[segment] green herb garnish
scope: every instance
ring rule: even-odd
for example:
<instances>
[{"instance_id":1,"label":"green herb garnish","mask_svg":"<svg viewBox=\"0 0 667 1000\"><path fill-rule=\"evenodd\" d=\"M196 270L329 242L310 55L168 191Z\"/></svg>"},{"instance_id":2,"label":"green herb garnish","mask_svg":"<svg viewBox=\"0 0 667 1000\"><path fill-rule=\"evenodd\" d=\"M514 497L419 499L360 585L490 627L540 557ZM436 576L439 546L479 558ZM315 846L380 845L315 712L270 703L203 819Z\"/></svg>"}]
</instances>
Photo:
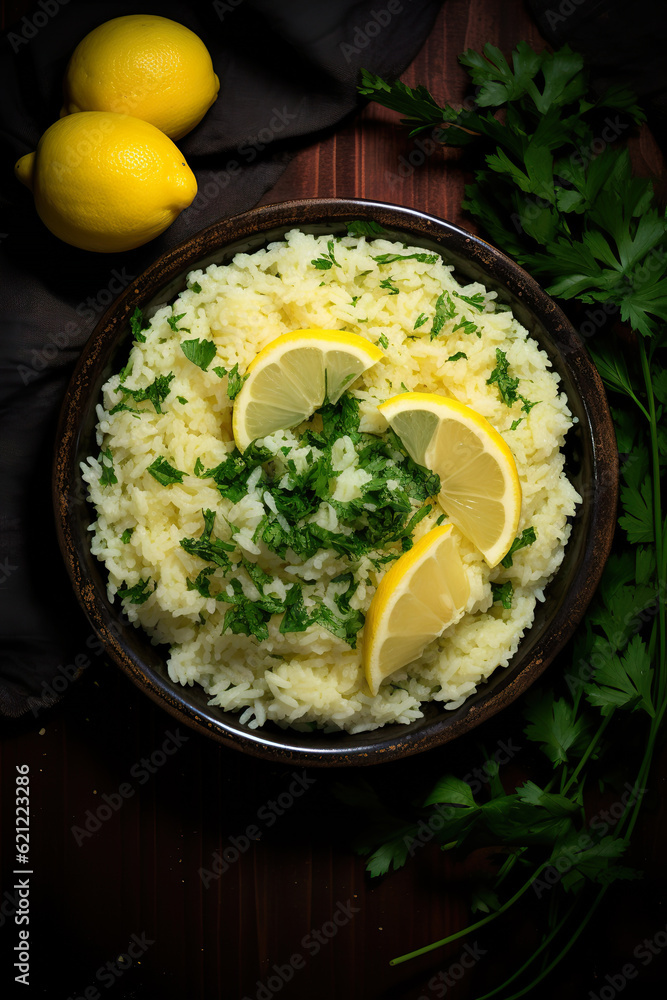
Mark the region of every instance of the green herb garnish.
<instances>
[{"instance_id":1,"label":"green herb garnish","mask_svg":"<svg viewBox=\"0 0 667 1000\"><path fill-rule=\"evenodd\" d=\"M115 473L111 448L108 447L100 452L99 461L101 466L100 481L100 485L105 486L118 483Z\"/></svg>"},{"instance_id":2,"label":"green herb garnish","mask_svg":"<svg viewBox=\"0 0 667 1000\"><path fill-rule=\"evenodd\" d=\"M162 485L167 486L176 483L182 483L185 473L175 468L168 462L164 456L160 456L145 470Z\"/></svg>"},{"instance_id":3,"label":"green herb garnish","mask_svg":"<svg viewBox=\"0 0 667 1000\"><path fill-rule=\"evenodd\" d=\"M181 342L181 348L185 356L194 364L206 372L209 365L216 355L216 346L214 341L194 339Z\"/></svg>"},{"instance_id":4,"label":"green herb garnish","mask_svg":"<svg viewBox=\"0 0 667 1000\"><path fill-rule=\"evenodd\" d=\"M117 592L118 596L124 600L128 600L133 604L139 605L144 603L151 595L155 589L155 585L152 591L147 589L150 582L150 578L146 579L142 579L132 587L128 588L119 588Z\"/></svg>"},{"instance_id":5,"label":"green herb garnish","mask_svg":"<svg viewBox=\"0 0 667 1000\"><path fill-rule=\"evenodd\" d=\"M393 284L393 277L391 276L382 280L380 283L379 287L388 291L390 295L394 295L399 294L399 288Z\"/></svg>"}]
</instances>

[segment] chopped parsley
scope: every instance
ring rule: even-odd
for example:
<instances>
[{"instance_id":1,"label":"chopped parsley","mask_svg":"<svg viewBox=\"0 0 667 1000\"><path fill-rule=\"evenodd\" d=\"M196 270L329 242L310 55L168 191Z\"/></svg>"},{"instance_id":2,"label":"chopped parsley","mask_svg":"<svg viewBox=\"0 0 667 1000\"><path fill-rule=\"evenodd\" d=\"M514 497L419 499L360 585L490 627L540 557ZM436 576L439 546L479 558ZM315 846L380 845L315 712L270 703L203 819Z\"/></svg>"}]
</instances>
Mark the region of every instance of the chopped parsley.
<instances>
[{"instance_id":1,"label":"chopped parsley","mask_svg":"<svg viewBox=\"0 0 667 1000\"><path fill-rule=\"evenodd\" d=\"M311 262L317 269L324 270L328 270L335 266L339 267L341 266L334 256L334 239L327 241L327 252L322 252L319 258L311 260Z\"/></svg>"},{"instance_id":2,"label":"chopped parsley","mask_svg":"<svg viewBox=\"0 0 667 1000\"><path fill-rule=\"evenodd\" d=\"M170 392L170 383L175 377L172 372L165 376L157 376L153 383L143 389L128 389L122 384L118 387L123 396L123 400L115 405L109 412L110 415L123 410L128 410L134 413L143 412L129 407L126 402L127 398L131 398L136 402L150 401L156 413L162 413L162 404Z\"/></svg>"},{"instance_id":3,"label":"chopped parsley","mask_svg":"<svg viewBox=\"0 0 667 1000\"><path fill-rule=\"evenodd\" d=\"M221 539L215 539L211 537L216 516L215 512L207 509L202 511L204 519L204 528L199 539L185 538L180 540L181 547L189 554L227 570L231 568L231 561L228 554L235 551L235 546ZM199 590L195 581L195 588Z\"/></svg>"},{"instance_id":4,"label":"chopped parsley","mask_svg":"<svg viewBox=\"0 0 667 1000\"><path fill-rule=\"evenodd\" d=\"M374 221L355 220L347 223L347 227L348 235L357 237L366 236L373 237L389 235L383 227Z\"/></svg>"},{"instance_id":5,"label":"chopped parsley","mask_svg":"<svg viewBox=\"0 0 667 1000\"><path fill-rule=\"evenodd\" d=\"M394 295L399 294L399 288L392 284L393 276L390 276L380 282L380 287L388 291L390 295Z\"/></svg>"},{"instance_id":6,"label":"chopped parsley","mask_svg":"<svg viewBox=\"0 0 667 1000\"><path fill-rule=\"evenodd\" d=\"M530 526L522 531L521 535L514 539L507 553L500 563L505 568L511 568L513 564L513 554L523 548L532 545L536 540L536 531L534 527Z\"/></svg>"},{"instance_id":7,"label":"chopped parsley","mask_svg":"<svg viewBox=\"0 0 667 1000\"><path fill-rule=\"evenodd\" d=\"M496 348L496 365L490 376L486 381L486 385L496 383L501 401L510 408L518 399L518 395L519 377L514 378L509 375L509 365L506 354L500 348Z\"/></svg>"},{"instance_id":8,"label":"chopped parsley","mask_svg":"<svg viewBox=\"0 0 667 1000\"><path fill-rule=\"evenodd\" d=\"M407 260L414 259L419 262L431 264L435 263L439 258L437 254L415 253L403 255L395 253L387 253L371 258L376 262L382 264L386 264L401 260Z\"/></svg>"},{"instance_id":9,"label":"chopped parsley","mask_svg":"<svg viewBox=\"0 0 667 1000\"><path fill-rule=\"evenodd\" d=\"M99 461L101 466L100 483L103 486L112 485L118 482L114 469L112 452L110 446L106 449L101 451Z\"/></svg>"},{"instance_id":10,"label":"chopped parsley","mask_svg":"<svg viewBox=\"0 0 667 1000\"><path fill-rule=\"evenodd\" d=\"M187 404L188 402L187 398L184 397L180 395L177 396L177 401L183 405Z\"/></svg>"},{"instance_id":11,"label":"chopped parsley","mask_svg":"<svg viewBox=\"0 0 667 1000\"><path fill-rule=\"evenodd\" d=\"M177 325L180 320L185 317L185 313L183 313L175 316L173 315L167 318L167 322L169 326L173 332L177 332L181 329L188 329L186 328L179 328Z\"/></svg>"},{"instance_id":12,"label":"chopped parsley","mask_svg":"<svg viewBox=\"0 0 667 1000\"><path fill-rule=\"evenodd\" d=\"M203 597L208 599L212 597L210 590L210 575L215 572L215 567L204 567L199 573L194 581L186 579L187 591L197 591Z\"/></svg>"},{"instance_id":13,"label":"chopped parsley","mask_svg":"<svg viewBox=\"0 0 667 1000\"><path fill-rule=\"evenodd\" d=\"M228 377L227 394L230 399L234 400L240 391L244 382L248 377L248 375L240 376L238 369L238 362L230 369L218 366L213 369L214 373L220 378Z\"/></svg>"},{"instance_id":14,"label":"chopped parsley","mask_svg":"<svg viewBox=\"0 0 667 1000\"><path fill-rule=\"evenodd\" d=\"M127 528L122 532L121 537L121 542L124 544L128 544L135 529L133 528Z\"/></svg>"},{"instance_id":15,"label":"chopped parsley","mask_svg":"<svg viewBox=\"0 0 667 1000\"><path fill-rule=\"evenodd\" d=\"M447 320L453 318L456 313L456 307L448 291L443 291L436 301L435 312L432 328L430 334L430 341L434 340L440 333L444 325Z\"/></svg>"},{"instance_id":16,"label":"chopped parsley","mask_svg":"<svg viewBox=\"0 0 667 1000\"><path fill-rule=\"evenodd\" d=\"M420 313L416 320L413 329L414 331L424 325L428 320L428 315L425 313Z\"/></svg>"},{"instance_id":17,"label":"chopped parsley","mask_svg":"<svg viewBox=\"0 0 667 1000\"><path fill-rule=\"evenodd\" d=\"M456 292L453 293L460 299L476 309L480 312L484 311L485 306L484 293L478 292L471 296L467 296Z\"/></svg>"},{"instance_id":18,"label":"chopped parsley","mask_svg":"<svg viewBox=\"0 0 667 1000\"><path fill-rule=\"evenodd\" d=\"M190 290L198 294L202 293L202 288L199 282L195 281L190 285L188 286Z\"/></svg>"},{"instance_id":19,"label":"chopped parsley","mask_svg":"<svg viewBox=\"0 0 667 1000\"><path fill-rule=\"evenodd\" d=\"M378 343L382 348L386 350L388 348L389 344L387 337L382 333L378 338Z\"/></svg>"},{"instance_id":20,"label":"chopped parsley","mask_svg":"<svg viewBox=\"0 0 667 1000\"><path fill-rule=\"evenodd\" d=\"M456 332L461 328L466 335L476 334L479 339L482 335L481 332L477 325L471 320L462 319L455 327L454 325L452 332Z\"/></svg>"},{"instance_id":21,"label":"chopped parsley","mask_svg":"<svg viewBox=\"0 0 667 1000\"><path fill-rule=\"evenodd\" d=\"M518 392L520 378L509 376L509 364L505 353L497 347L496 352L496 366L493 370L490 377L486 380L486 384L496 383L501 401L510 407L520 400L522 403L521 410L527 414L539 401L531 402ZM510 429L515 430L523 418L514 421Z\"/></svg>"},{"instance_id":22,"label":"chopped parsley","mask_svg":"<svg viewBox=\"0 0 667 1000\"><path fill-rule=\"evenodd\" d=\"M175 468L168 462L164 456L160 456L146 469L161 485L166 486L176 483L182 483L185 473Z\"/></svg>"},{"instance_id":23,"label":"chopped parsley","mask_svg":"<svg viewBox=\"0 0 667 1000\"><path fill-rule=\"evenodd\" d=\"M494 603L501 603L504 609L511 609L514 590L511 580L502 584L496 583L491 583L492 594Z\"/></svg>"},{"instance_id":24,"label":"chopped parsley","mask_svg":"<svg viewBox=\"0 0 667 1000\"><path fill-rule=\"evenodd\" d=\"M139 307L136 307L129 321L131 333L135 341L142 343L145 342L146 338L142 331L147 328L148 324L144 319L143 314Z\"/></svg>"},{"instance_id":25,"label":"chopped parsley","mask_svg":"<svg viewBox=\"0 0 667 1000\"><path fill-rule=\"evenodd\" d=\"M206 372L209 365L216 355L216 346L213 341L205 340L194 339L181 342L181 348L185 357L202 370Z\"/></svg>"},{"instance_id":26,"label":"chopped parsley","mask_svg":"<svg viewBox=\"0 0 667 1000\"><path fill-rule=\"evenodd\" d=\"M128 600L133 604L139 605L144 603L151 595L155 589L155 584L152 591L147 589L150 582L150 578L146 579L142 579L132 587L128 588L119 588L117 592L118 596L124 600Z\"/></svg>"},{"instance_id":27,"label":"chopped parsley","mask_svg":"<svg viewBox=\"0 0 667 1000\"><path fill-rule=\"evenodd\" d=\"M464 359L466 360L469 358L465 352L459 351L445 359L449 362L453 362Z\"/></svg>"}]
</instances>

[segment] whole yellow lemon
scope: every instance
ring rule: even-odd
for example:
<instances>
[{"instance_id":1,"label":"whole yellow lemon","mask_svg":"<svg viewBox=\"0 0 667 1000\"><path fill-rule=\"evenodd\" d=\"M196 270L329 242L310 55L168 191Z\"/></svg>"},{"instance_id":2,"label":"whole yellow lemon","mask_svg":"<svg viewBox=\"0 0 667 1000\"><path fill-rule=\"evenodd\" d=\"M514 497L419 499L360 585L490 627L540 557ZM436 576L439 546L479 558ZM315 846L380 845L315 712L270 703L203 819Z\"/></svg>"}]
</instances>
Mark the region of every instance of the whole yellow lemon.
<instances>
[{"instance_id":1,"label":"whole yellow lemon","mask_svg":"<svg viewBox=\"0 0 667 1000\"><path fill-rule=\"evenodd\" d=\"M219 81L206 46L196 34L178 22L156 15L135 14L115 18L100 25L83 38L72 55L67 68L64 83L65 100L60 116L83 111L110 111L132 115L151 123L173 139L182 137L197 125L215 101L219 90Z\"/></svg>"},{"instance_id":2,"label":"whole yellow lemon","mask_svg":"<svg viewBox=\"0 0 667 1000\"><path fill-rule=\"evenodd\" d=\"M55 122L41 137L36 151L23 156L15 165L16 176L33 191L37 211L47 228L63 241L80 248L98 252L117 252L133 249L162 233L193 200L197 192L197 181L179 149L163 132L142 119L116 113L91 111L72 114Z\"/></svg>"}]
</instances>

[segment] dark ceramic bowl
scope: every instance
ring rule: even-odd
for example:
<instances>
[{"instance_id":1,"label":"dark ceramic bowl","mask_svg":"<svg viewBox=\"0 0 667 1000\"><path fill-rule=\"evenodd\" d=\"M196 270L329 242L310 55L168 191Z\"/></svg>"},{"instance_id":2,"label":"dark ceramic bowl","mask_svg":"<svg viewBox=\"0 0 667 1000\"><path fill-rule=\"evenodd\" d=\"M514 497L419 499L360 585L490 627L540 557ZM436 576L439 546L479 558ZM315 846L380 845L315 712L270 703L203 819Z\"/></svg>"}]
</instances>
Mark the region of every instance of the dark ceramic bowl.
<instances>
[{"instance_id":1,"label":"dark ceramic bowl","mask_svg":"<svg viewBox=\"0 0 667 1000\"><path fill-rule=\"evenodd\" d=\"M77 597L110 655L143 691L180 721L226 745L268 759L311 765L372 764L418 753L456 738L510 704L539 677L573 632L594 593L610 548L615 522L618 474L615 438L602 383L580 339L558 307L527 273L496 249L451 224L409 209L361 200L316 199L263 207L215 224L159 259L124 291L98 325L85 348L68 389L59 424L54 479L54 500L60 545ZM151 645L145 633L133 627L107 599L104 570L90 552L88 527L93 515L84 498L78 463L95 450L96 405L102 384L117 370L128 347L128 320L137 305L149 315L184 289L188 271L230 261L236 252L253 252L295 227L314 234L345 234L347 220L375 220L397 238L439 253L469 280L480 280L503 300L546 351L560 376L578 425L568 433L568 473L583 497L560 570L548 588L546 602L538 606L535 621L508 668L498 669L458 711L446 711L435 702L424 705L424 718L409 725L391 725L360 735L283 730L270 723L255 731L241 724L237 715L209 706L203 688L179 686L168 678L164 649Z\"/></svg>"}]
</instances>

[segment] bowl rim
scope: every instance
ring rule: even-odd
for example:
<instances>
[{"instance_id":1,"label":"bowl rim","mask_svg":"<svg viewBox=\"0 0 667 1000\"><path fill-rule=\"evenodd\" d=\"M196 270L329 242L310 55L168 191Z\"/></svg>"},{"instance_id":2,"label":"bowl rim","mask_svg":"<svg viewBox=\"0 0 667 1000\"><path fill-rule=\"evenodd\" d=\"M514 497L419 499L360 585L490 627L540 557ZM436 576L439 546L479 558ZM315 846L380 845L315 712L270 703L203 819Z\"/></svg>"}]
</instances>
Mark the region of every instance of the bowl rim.
<instances>
[{"instance_id":1,"label":"bowl rim","mask_svg":"<svg viewBox=\"0 0 667 1000\"><path fill-rule=\"evenodd\" d=\"M594 594L611 547L615 527L618 492L618 456L613 425L602 382L579 335L559 307L526 271L483 239L447 221L412 208L357 198L314 198L267 204L216 222L160 256L123 290L98 322L83 349L66 390L57 427L52 487L57 537L71 583L88 620L113 660L148 696L178 720L224 745L270 761L309 766L370 765L420 753L455 739L511 704L540 676L570 638ZM196 268L201 259L242 239L278 228L350 221L354 219L373 220L386 227L431 240L453 254L467 257L484 270L493 269L493 281L503 285L557 337L565 364L578 390L588 423L592 447L595 494L584 553L570 589L548 631L549 645L538 642L530 661L513 676L509 663L506 683L457 710L432 719L418 720L416 729L405 727L404 735L384 735L384 728L361 734L343 734L346 745L300 746L296 730L279 730L279 736L241 725L236 714L197 705L189 694L192 690L141 666L124 647L114 626L119 610L97 595L77 552L76 506L71 499L72 476L78 476L77 451L88 397L87 390L99 371L99 357L123 340L132 311L178 277Z\"/></svg>"}]
</instances>

